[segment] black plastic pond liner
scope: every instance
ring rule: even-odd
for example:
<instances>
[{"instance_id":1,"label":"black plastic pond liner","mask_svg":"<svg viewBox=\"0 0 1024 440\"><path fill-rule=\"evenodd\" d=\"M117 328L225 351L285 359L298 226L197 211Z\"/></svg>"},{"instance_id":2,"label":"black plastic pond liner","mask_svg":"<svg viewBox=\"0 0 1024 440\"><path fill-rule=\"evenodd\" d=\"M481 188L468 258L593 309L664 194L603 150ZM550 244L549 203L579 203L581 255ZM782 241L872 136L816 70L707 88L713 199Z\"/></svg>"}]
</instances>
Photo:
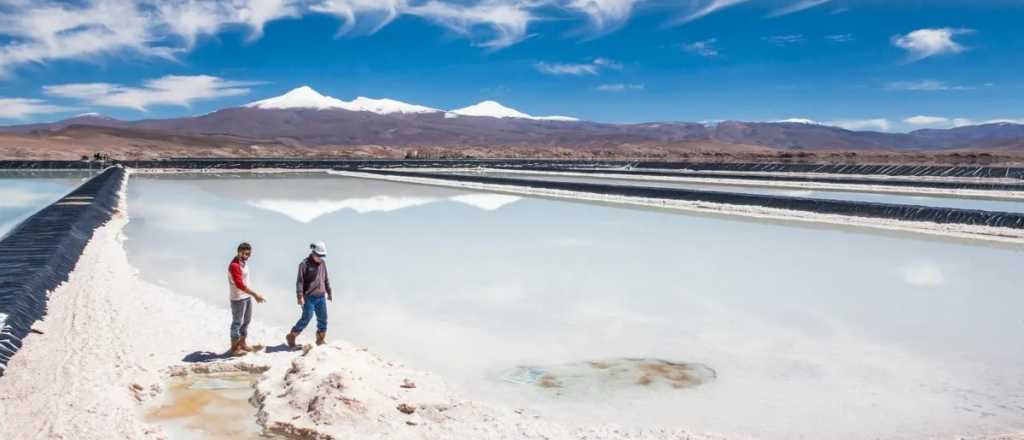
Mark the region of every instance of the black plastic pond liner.
<instances>
[{"instance_id":1,"label":"black plastic pond liner","mask_svg":"<svg viewBox=\"0 0 1024 440\"><path fill-rule=\"evenodd\" d=\"M0 326L0 376L4 375L8 361L22 346L24 338L30 331L32 325L46 315L48 293L67 280L95 229L108 221L116 209L126 170L120 167L111 167L89 180L61 199L44 208L21 223L0 240L0 314L7 316Z\"/></svg>"},{"instance_id":2,"label":"black plastic pond liner","mask_svg":"<svg viewBox=\"0 0 1024 440\"><path fill-rule=\"evenodd\" d=\"M828 176L798 176L774 174L770 175L754 174L714 174L693 170L663 171L636 169L630 170L591 168L585 168L528 167L520 169L531 171L542 172L567 172L583 174L606 174L626 176L680 177L695 178L710 181L726 179L752 181L785 182L825 183L842 184L890 186L903 188L916 187L943 189L957 189L999 191L1024 191L1024 179L1018 183L955 182L947 181L912 180L894 178L879 179L850 177L839 174Z\"/></svg>"},{"instance_id":3,"label":"black plastic pond liner","mask_svg":"<svg viewBox=\"0 0 1024 440\"><path fill-rule=\"evenodd\" d=\"M909 221L986 226L1019 229L1024 229L1024 214L951 208L807 198L667 188L536 180L470 175L459 175L423 172L408 172L385 170L360 170L364 173L393 176L427 178L454 181L593 193L630 197L691 201L772 208L827 214Z\"/></svg>"}]
</instances>

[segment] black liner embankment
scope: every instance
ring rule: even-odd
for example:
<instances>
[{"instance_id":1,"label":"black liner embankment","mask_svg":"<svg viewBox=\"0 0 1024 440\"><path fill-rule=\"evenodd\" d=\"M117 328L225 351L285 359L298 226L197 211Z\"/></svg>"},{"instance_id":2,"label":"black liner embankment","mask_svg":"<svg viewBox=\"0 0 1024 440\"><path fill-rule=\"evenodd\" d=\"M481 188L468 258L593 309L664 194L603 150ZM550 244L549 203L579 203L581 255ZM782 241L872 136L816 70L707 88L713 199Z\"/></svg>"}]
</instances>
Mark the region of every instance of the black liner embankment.
<instances>
[{"instance_id":1,"label":"black liner embankment","mask_svg":"<svg viewBox=\"0 0 1024 440\"><path fill-rule=\"evenodd\" d=\"M458 175L422 172L408 172L384 170L359 170L363 173L391 176L426 178L451 181L514 186L542 189L604 194L617 196L701 202L762 207L827 214L908 221L932 222L942 224L955 224L1024 229L1024 214L950 208L806 198L666 188L535 180L469 175Z\"/></svg>"},{"instance_id":2,"label":"black liner embankment","mask_svg":"<svg viewBox=\"0 0 1024 440\"><path fill-rule=\"evenodd\" d=\"M95 229L108 221L116 209L126 173L122 167L111 167L83 184L61 199L39 211L14 228L0 242L0 313L7 315L0 332L0 377L4 374L8 361L21 347L33 324L45 316L48 293L67 280Z\"/></svg>"},{"instance_id":3,"label":"black liner embankment","mask_svg":"<svg viewBox=\"0 0 1024 440\"><path fill-rule=\"evenodd\" d=\"M830 176L791 176L775 174L770 175L756 174L708 174L704 172L692 172L688 170L671 171L603 169L588 168L522 167L521 170L541 172L567 172L583 174L605 174L625 176L677 177L694 178L710 181L728 179L749 181L807 183L819 183L886 186L905 188L925 188L967 190L1002 191L1024 191L1024 181L1014 184L1008 183L961 182L947 181L895 179L886 177L885 179L848 177L840 175Z\"/></svg>"},{"instance_id":4,"label":"black liner embankment","mask_svg":"<svg viewBox=\"0 0 1024 440\"><path fill-rule=\"evenodd\" d=\"M636 168L684 169L696 171L770 172L775 173L810 173L918 177L960 177L1024 179L1024 168L1010 167L920 165L863 165L841 164L802 164L780 163L699 163L677 162L640 162L635 164Z\"/></svg>"}]
</instances>

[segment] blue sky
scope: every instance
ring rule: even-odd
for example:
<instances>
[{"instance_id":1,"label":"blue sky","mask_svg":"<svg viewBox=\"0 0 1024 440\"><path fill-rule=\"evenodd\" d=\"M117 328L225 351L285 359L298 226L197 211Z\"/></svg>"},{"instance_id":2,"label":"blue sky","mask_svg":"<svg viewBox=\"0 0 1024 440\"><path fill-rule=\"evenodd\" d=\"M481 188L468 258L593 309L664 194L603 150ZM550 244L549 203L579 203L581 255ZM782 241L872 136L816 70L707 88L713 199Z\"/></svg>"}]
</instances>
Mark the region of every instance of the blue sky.
<instances>
[{"instance_id":1,"label":"blue sky","mask_svg":"<svg viewBox=\"0 0 1024 440\"><path fill-rule=\"evenodd\" d=\"M67 2L0 0L0 124L55 120L86 112L98 112L123 119L160 118L198 114L273 96L304 84L337 98L384 97L450 110L490 98L533 115L557 114L608 122L804 119L852 128L898 131L1004 120L1024 122L1024 39L1019 25L1024 19L1024 1L680 0L228 0L90 0Z\"/></svg>"}]
</instances>

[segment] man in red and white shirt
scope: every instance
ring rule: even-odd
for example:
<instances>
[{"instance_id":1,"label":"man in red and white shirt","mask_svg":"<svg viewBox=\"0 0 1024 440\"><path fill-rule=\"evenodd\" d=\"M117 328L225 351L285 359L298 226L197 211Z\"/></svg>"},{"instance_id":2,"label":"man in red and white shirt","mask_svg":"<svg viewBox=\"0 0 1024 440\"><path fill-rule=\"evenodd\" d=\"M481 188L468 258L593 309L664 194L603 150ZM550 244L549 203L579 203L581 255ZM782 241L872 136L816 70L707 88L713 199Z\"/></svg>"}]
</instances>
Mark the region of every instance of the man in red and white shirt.
<instances>
[{"instance_id":1,"label":"man in red and white shirt","mask_svg":"<svg viewBox=\"0 0 1024 440\"><path fill-rule=\"evenodd\" d=\"M253 252L250 244L243 242L237 246L237 254L232 260L229 266L228 273L232 322L230 329L231 345L229 354L233 356L244 355L254 349L246 344L247 331L251 320L252 312L252 298L258 303L263 303L265 298L249 288L249 273L247 262Z\"/></svg>"}]
</instances>

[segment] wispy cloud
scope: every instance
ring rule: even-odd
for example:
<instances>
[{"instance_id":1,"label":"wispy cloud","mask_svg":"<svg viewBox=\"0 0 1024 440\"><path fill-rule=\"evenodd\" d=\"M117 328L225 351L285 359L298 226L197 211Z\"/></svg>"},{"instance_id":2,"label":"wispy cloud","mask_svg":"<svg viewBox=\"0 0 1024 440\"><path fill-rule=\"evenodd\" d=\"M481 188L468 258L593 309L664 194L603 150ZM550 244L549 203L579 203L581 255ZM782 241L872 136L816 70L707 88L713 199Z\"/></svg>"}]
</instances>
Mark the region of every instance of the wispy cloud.
<instances>
[{"instance_id":1,"label":"wispy cloud","mask_svg":"<svg viewBox=\"0 0 1024 440\"><path fill-rule=\"evenodd\" d=\"M843 128L849 130L865 130L888 131L892 128L892 124L888 119L880 118L874 119L835 120L824 122L825 125L828 125Z\"/></svg>"},{"instance_id":2,"label":"wispy cloud","mask_svg":"<svg viewBox=\"0 0 1024 440\"><path fill-rule=\"evenodd\" d=\"M644 84L616 83L614 84L604 84L600 85L596 88L598 91L609 92L639 91L646 89Z\"/></svg>"},{"instance_id":3,"label":"wispy cloud","mask_svg":"<svg viewBox=\"0 0 1024 440\"><path fill-rule=\"evenodd\" d=\"M276 20L299 17L309 14L324 14L338 17L341 22L339 34L365 35L375 33L401 16L415 16L444 27L482 47L499 50L530 37L530 25L542 19L583 19L588 34L600 34L616 30L629 20L638 4L645 0L229 0L83 0L72 2L56 0L0 0L0 76L9 75L14 68L31 64L42 64L62 60L96 60L102 57L127 55L163 59L173 59L193 49L198 41L233 27L247 27L250 41L262 37L266 24ZM714 0L696 13L703 15L741 0Z\"/></svg>"},{"instance_id":4,"label":"wispy cloud","mask_svg":"<svg viewBox=\"0 0 1024 440\"><path fill-rule=\"evenodd\" d=\"M714 57L720 54L716 46L717 38L710 38L710 39L683 44L682 49L687 52L704 57Z\"/></svg>"},{"instance_id":5,"label":"wispy cloud","mask_svg":"<svg viewBox=\"0 0 1024 440\"><path fill-rule=\"evenodd\" d=\"M325 0L311 5L310 11L336 16L342 21L342 26L338 32L339 36L355 32L365 34L373 34L388 25L401 14L405 4L405 0Z\"/></svg>"},{"instance_id":6,"label":"wispy cloud","mask_svg":"<svg viewBox=\"0 0 1024 440\"><path fill-rule=\"evenodd\" d=\"M954 91L971 90L976 88L975 86L955 85L949 84L943 81L928 79L913 81L900 81L892 82L886 85L886 89L890 90L931 92L936 91Z\"/></svg>"},{"instance_id":7,"label":"wispy cloud","mask_svg":"<svg viewBox=\"0 0 1024 440\"><path fill-rule=\"evenodd\" d=\"M565 5L568 9L577 11L583 14L587 17L589 27L597 34L602 34L617 29L627 22L631 16L635 6L641 0L571 0Z\"/></svg>"},{"instance_id":8,"label":"wispy cloud","mask_svg":"<svg viewBox=\"0 0 1024 440\"><path fill-rule=\"evenodd\" d=\"M558 76L563 75L577 76L598 75L602 70L613 69L617 70L622 68L621 64L612 60L604 58L597 58L590 62L574 64L570 63L546 62L539 62L534 65L538 71L545 74Z\"/></svg>"},{"instance_id":9,"label":"wispy cloud","mask_svg":"<svg viewBox=\"0 0 1024 440\"><path fill-rule=\"evenodd\" d=\"M261 83L249 81L231 81L208 75L184 76L171 76L146 81L141 88L107 83L77 83L45 86L44 91L47 95L75 99L91 105L128 108L146 112L148 107L156 105L189 106L196 101L249 94L248 86Z\"/></svg>"},{"instance_id":10,"label":"wispy cloud","mask_svg":"<svg viewBox=\"0 0 1024 440\"><path fill-rule=\"evenodd\" d=\"M447 28L455 33L473 40L477 46L493 48L503 48L517 43L526 38L528 25L537 18L529 8L530 4L517 2L488 1L467 5L432 0L420 5L406 6L405 13L422 17Z\"/></svg>"},{"instance_id":11,"label":"wispy cloud","mask_svg":"<svg viewBox=\"0 0 1024 440\"><path fill-rule=\"evenodd\" d=\"M776 10L770 13L767 17L777 17L791 14L831 2L831 0L802 0L787 6Z\"/></svg>"},{"instance_id":12,"label":"wispy cloud","mask_svg":"<svg viewBox=\"0 0 1024 440\"><path fill-rule=\"evenodd\" d=\"M972 33L972 29L956 28L948 28L924 29L916 30L905 35L899 35L892 37L892 44L907 51L911 62L938 55L959 53L967 50L964 46L953 40L954 36Z\"/></svg>"},{"instance_id":13,"label":"wispy cloud","mask_svg":"<svg viewBox=\"0 0 1024 440\"><path fill-rule=\"evenodd\" d=\"M762 37L763 40L779 46L784 46L794 44L802 43L806 40L802 34L791 34L789 35L778 35L772 36Z\"/></svg>"},{"instance_id":14,"label":"wispy cloud","mask_svg":"<svg viewBox=\"0 0 1024 440\"><path fill-rule=\"evenodd\" d=\"M849 33L844 34L836 34L828 35L824 38L837 43L845 43L854 41L853 35Z\"/></svg>"},{"instance_id":15,"label":"wispy cloud","mask_svg":"<svg viewBox=\"0 0 1024 440\"><path fill-rule=\"evenodd\" d=\"M949 125L951 122L947 117L919 115L910 117L904 119L903 122L910 125L919 126L926 126Z\"/></svg>"},{"instance_id":16,"label":"wispy cloud","mask_svg":"<svg viewBox=\"0 0 1024 440\"><path fill-rule=\"evenodd\" d=\"M37 99L19 98L0 98L0 119L26 119L34 115L43 114L59 113L73 111L74 109L66 107L50 104L45 101Z\"/></svg>"},{"instance_id":17,"label":"wispy cloud","mask_svg":"<svg viewBox=\"0 0 1024 440\"><path fill-rule=\"evenodd\" d=\"M703 5L692 12L682 17L675 21L675 24L684 24L704 17L720 10L739 4L747 2L749 0L710 0Z\"/></svg>"},{"instance_id":18,"label":"wispy cloud","mask_svg":"<svg viewBox=\"0 0 1024 440\"><path fill-rule=\"evenodd\" d=\"M984 120L977 120L969 118L954 118L950 120L953 127L958 127L978 125L995 124L1005 123L1012 124L1019 124L1024 125L1024 117L1019 118L999 118Z\"/></svg>"}]
</instances>

